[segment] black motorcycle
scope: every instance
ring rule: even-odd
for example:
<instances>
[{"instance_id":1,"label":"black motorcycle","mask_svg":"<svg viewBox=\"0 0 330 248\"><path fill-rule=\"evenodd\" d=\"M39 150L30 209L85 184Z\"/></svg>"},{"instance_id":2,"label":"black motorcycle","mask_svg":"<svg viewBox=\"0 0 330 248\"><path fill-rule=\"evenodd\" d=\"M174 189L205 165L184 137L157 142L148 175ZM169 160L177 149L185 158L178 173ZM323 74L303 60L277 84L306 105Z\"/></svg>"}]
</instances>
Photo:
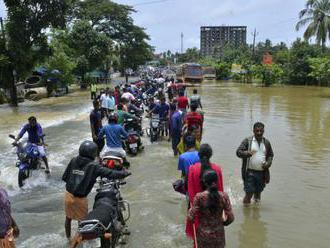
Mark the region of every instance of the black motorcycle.
<instances>
[{"instance_id":1,"label":"black motorcycle","mask_svg":"<svg viewBox=\"0 0 330 248\"><path fill-rule=\"evenodd\" d=\"M159 115L152 115L150 121L150 128L148 134L150 137L150 139L151 143L157 141L159 139L160 135L160 120Z\"/></svg>"},{"instance_id":2,"label":"black motorcycle","mask_svg":"<svg viewBox=\"0 0 330 248\"><path fill-rule=\"evenodd\" d=\"M137 154L139 150L143 149L141 137L142 129L141 121L139 119L131 118L127 118L124 123L124 127L128 134L128 137L126 141L125 142L125 147L129 154L135 155Z\"/></svg>"},{"instance_id":3,"label":"black motorcycle","mask_svg":"<svg viewBox=\"0 0 330 248\"><path fill-rule=\"evenodd\" d=\"M129 235L130 234L127 229L126 224L130 217L130 204L122 198L120 191L120 187L126 183L125 181L117 180L111 180L103 178L104 179L99 180L99 187L96 194L93 209L84 220L79 223L78 228L78 234L80 237L79 242L74 243L71 247L77 247L81 241L85 240L100 239L101 244L101 248L115 248L120 243L120 239L125 235Z\"/></svg>"}]
</instances>

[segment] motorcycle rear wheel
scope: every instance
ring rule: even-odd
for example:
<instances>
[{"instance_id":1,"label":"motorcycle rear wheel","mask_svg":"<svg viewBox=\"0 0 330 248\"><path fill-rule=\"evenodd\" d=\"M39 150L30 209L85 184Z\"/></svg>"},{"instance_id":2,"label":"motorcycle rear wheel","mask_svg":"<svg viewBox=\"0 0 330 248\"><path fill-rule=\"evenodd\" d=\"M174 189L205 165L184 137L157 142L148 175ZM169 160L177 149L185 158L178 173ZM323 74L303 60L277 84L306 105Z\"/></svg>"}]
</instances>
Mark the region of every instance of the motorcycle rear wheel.
<instances>
[{"instance_id":1,"label":"motorcycle rear wheel","mask_svg":"<svg viewBox=\"0 0 330 248\"><path fill-rule=\"evenodd\" d=\"M101 243L101 248L112 248L111 241L109 239L101 238L100 237Z\"/></svg>"}]
</instances>

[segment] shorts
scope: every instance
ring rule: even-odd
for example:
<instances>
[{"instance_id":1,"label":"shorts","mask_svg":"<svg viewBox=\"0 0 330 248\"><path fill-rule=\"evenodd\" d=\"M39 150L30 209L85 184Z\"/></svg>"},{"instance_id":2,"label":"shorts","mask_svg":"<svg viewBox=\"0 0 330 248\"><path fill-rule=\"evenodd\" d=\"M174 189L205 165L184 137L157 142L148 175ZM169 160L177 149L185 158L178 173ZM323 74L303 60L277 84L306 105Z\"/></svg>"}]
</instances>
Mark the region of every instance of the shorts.
<instances>
[{"instance_id":1,"label":"shorts","mask_svg":"<svg viewBox=\"0 0 330 248\"><path fill-rule=\"evenodd\" d=\"M46 155L45 151L44 146L38 146L38 150L40 155L40 157L45 157Z\"/></svg>"},{"instance_id":2,"label":"shorts","mask_svg":"<svg viewBox=\"0 0 330 248\"><path fill-rule=\"evenodd\" d=\"M120 154L121 157L124 158L126 157L126 151L121 147L119 147L111 148L106 145L105 146L102 152L101 157L105 155L108 152L115 152L119 154Z\"/></svg>"},{"instance_id":3,"label":"shorts","mask_svg":"<svg viewBox=\"0 0 330 248\"><path fill-rule=\"evenodd\" d=\"M264 171L248 170L247 170L245 179L244 184L244 191L247 193L260 193L264 190L265 184L264 175Z\"/></svg>"},{"instance_id":4,"label":"shorts","mask_svg":"<svg viewBox=\"0 0 330 248\"><path fill-rule=\"evenodd\" d=\"M87 216L88 212L88 201L86 197L81 198L77 197L76 197L72 194L66 191L65 194L64 205L65 203L65 213L66 217L71 218L69 219L81 221L82 220Z\"/></svg>"}]
</instances>

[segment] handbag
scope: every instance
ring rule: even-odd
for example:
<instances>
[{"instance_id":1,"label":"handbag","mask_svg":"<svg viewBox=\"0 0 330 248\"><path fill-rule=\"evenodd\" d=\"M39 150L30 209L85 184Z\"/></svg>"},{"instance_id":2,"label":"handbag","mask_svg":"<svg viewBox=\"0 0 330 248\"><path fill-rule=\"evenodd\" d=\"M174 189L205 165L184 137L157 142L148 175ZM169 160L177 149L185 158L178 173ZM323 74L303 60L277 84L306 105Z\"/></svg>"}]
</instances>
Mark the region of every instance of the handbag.
<instances>
[{"instance_id":1,"label":"handbag","mask_svg":"<svg viewBox=\"0 0 330 248\"><path fill-rule=\"evenodd\" d=\"M172 182L173 189L177 192L182 193L180 194L186 195L187 191L184 179L180 179L176 180L173 184Z\"/></svg>"}]
</instances>

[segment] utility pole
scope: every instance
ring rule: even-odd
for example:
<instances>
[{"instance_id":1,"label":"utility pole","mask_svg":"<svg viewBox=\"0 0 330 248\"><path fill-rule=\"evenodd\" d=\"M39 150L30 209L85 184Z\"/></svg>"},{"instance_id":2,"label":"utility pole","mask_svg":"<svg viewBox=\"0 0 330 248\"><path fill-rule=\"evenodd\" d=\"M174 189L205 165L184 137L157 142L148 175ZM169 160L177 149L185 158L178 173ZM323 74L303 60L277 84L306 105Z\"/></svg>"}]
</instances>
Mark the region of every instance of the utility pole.
<instances>
[{"instance_id":1,"label":"utility pole","mask_svg":"<svg viewBox=\"0 0 330 248\"><path fill-rule=\"evenodd\" d=\"M253 59L255 56L255 45L256 37L259 33L258 34L255 27L253 34L252 32L253 38Z\"/></svg>"},{"instance_id":2,"label":"utility pole","mask_svg":"<svg viewBox=\"0 0 330 248\"><path fill-rule=\"evenodd\" d=\"M183 40L184 36L183 32L181 32L181 54L183 54Z\"/></svg>"}]
</instances>

